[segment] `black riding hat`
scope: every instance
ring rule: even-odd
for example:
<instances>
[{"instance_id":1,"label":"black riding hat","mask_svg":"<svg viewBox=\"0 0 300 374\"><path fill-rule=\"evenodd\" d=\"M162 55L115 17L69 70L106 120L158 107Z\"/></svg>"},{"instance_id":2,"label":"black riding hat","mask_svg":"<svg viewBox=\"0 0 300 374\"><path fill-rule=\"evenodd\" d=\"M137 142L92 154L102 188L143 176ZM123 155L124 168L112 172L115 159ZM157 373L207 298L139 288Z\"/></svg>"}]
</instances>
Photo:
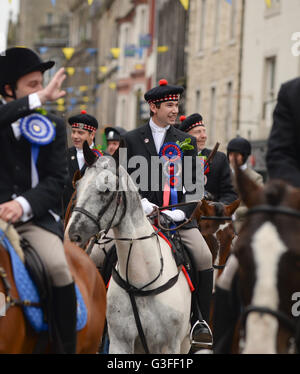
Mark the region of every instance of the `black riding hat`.
<instances>
[{"instance_id":1,"label":"black riding hat","mask_svg":"<svg viewBox=\"0 0 300 374\"><path fill-rule=\"evenodd\" d=\"M6 50L0 57L0 94L8 96L7 95L4 89L5 85L13 85L22 77L27 74L37 71L39 71L43 73L54 66L55 62L51 61L43 62L39 56L31 49L18 47L14 47Z\"/></svg>"},{"instance_id":2,"label":"black riding hat","mask_svg":"<svg viewBox=\"0 0 300 374\"><path fill-rule=\"evenodd\" d=\"M123 136L127 133L127 131L121 127L115 126L117 127L107 127L105 128L105 132L106 140L109 141L120 141Z\"/></svg>"},{"instance_id":3,"label":"black riding hat","mask_svg":"<svg viewBox=\"0 0 300 374\"><path fill-rule=\"evenodd\" d=\"M243 155L244 157L244 161L245 163L247 159L251 153L251 146L250 142L246 139L242 137L236 137L229 142L227 146L227 157L228 157L230 152L237 152Z\"/></svg>"}]
</instances>

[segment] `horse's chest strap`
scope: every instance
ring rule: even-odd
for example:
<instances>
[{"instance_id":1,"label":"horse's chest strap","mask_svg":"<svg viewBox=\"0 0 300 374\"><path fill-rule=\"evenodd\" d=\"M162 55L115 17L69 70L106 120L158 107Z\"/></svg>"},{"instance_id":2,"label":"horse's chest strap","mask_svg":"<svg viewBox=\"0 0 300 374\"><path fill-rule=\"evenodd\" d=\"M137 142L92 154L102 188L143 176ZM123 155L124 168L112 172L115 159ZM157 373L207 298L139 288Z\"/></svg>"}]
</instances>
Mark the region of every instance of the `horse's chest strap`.
<instances>
[{"instance_id":1,"label":"horse's chest strap","mask_svg":"<svg viewBox=\"0 0 300 374\"><path fill-rule=\"evenodd\" d=\"M123 279L121 277L118 272L114 269L113 268L112 275L112 276L114 280L118 285L129 293L135 296L144 296L157 295L167 290L173 286L177 282L180 272L180 271L173 277L169 279L166 283L161 286L154 289L146 290L140 289L135 287L131 285Z\"/></svg>"}]
</instances>

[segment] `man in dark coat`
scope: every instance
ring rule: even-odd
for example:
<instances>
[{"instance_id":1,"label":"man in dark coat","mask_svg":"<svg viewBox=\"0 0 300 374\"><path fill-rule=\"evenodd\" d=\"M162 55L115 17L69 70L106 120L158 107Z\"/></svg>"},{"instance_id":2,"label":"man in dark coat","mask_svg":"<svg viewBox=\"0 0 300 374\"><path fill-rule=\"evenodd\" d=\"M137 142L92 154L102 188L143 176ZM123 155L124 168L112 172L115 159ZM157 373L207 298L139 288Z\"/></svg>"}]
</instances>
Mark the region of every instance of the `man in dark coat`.
<instances>
[{"instance_id":1,"label":"man in dark coat","mask_svg":"<svg viewBox=\"0 0 300 374\"><path fill-rule=\"evenodd\" d=\"M65 76L63 68L58 71L47 86L43 88L43 73L54 65L53 61L43 62L37 54L28 48L10 48L0 58L0 92L3 98L0 108L0 139L2 154L0 162L0 218L7 222L12 222L19 234L31 243L48 269L53 286L53 306L57 325L64 352L69 353L75 353L76 347L76 297L74 283L66 259L62 240L63 236L63 226L59 216L61 209L61 196L65 182L66 160L66 138L65 125L62 119L50 114L39 115L35 110L47 101L55 101L66 94L60 89Z\"/></svg>"},{"instance_id":2,"label":"man in dark coat","mask_svg":"<svg viewBox=\"0 0 300 374\"><path fill-rule=\"evenodd\" d=\"M226 155L222 152L217 151L213 159L208 166L205 172L206 181L205 186L205 190L210 193L213 201L221 202L225 204L230 204L238 198L231 181L231 176L229 163ZM205 148L206 140L207 142L206 128L201 115L196 113L185 118L179 127L179 129L195 137L197 141L198 155L203 157L205 161L211 153L210 149Z\"/></svg>"},{"instance_id":3,"label":"man in dark coat","mask_svg":"<svg viewBox=\"0 0 300 374\"><path fill-rule=\"evenodd\" d=\"M86 111L81 111L81 113L74 116L70 117L68 121L70 126L72 127L71 138L74 146L70 147L67 152L68 168L68 176L65 187L63 195L63 199L64 213L65 213L70 200L74 190L72 182L74 175L76 171L80 171L81 176L83 176L86 166L84 161L83 152L83 144L86 140L91 148L94 144L94 140L96 132L98 128L98 122L96 118L86 113Z\"/></svg>"},{"instance_id":4,"label":"man in dark coat","mask_svg":"<svg viewBox=\"0 0 300 374\"><path fill-rule=\"evenodd\" d=\"M285 83L281 86L278 96L278 100L273 115L273 124L268 141L268 148L266 158L267 168L268 174L271 179L281 179L291 184L296 187L300 187L300 154L299 150L300 146L300 128L299 124L300 120L300 108L299 104L300 92L300 78L296 78Z\"/></svg>"},{"instance_id":5,"label":"man in dark coat","mask_svg":"<svg viewBox=\"0 0 300 374\"><path fill-rule=\"evenodd\" d=\"M161 80L159 86L148 91L145 95L145 100L149 103L151 118L147 124L127 133L124 138L127 145L129 168L128 166L129 175L138 170L136 167L130 167L131 158L135 156L142 156L147 162L148 171L147 176L148 183L140 189L143 207L146 214L151 213L154 205L160 206L166 206L172 203L167 191L164 187L163 179L158 167L151 166L151 160L171 151L172 145L177 142L182 143L188 139L187 135L175 128L175 122L178 115L178 108L180 95L183 91L182 87L169 85L166 80ZM212 291L213 278L212 255L194 220L179 230L182 241L192 252L196 263L200 286L195 295L200 306L202 316L193 308L191 339L195 346L202 347L210 347L212 343L212 338L210 330L206 322L209 318L209 310ZM195 206L186 206L171 210L164 210L162 213L168 216L175 222L181 222L190 217ZM189 156L192 161L189 166L191 173L195 177L197 157L196 141L192 137L190 150L183 150L183 159ZM193 192L188 188L176 191L176 199L178 203L188 201ZM198 200L203 198L203 178L201 182L201 193L196 194ZM183 187L187 182L185 171L178 175L183 178ZM159 185L154 189L152 183L156 177ZM186 163L182 162L183 169ZM203 177L203 168L201 168L202 173Z\"/></svg>"}]
</instances>

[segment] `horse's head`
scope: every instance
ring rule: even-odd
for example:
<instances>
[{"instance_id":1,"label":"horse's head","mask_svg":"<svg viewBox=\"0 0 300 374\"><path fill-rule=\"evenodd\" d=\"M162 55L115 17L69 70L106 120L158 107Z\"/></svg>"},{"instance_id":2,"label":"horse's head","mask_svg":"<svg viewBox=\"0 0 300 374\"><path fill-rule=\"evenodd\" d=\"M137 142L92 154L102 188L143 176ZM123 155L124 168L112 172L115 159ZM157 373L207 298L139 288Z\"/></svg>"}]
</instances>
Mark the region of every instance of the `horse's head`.
<instances>
[{"instance_id":1,"label":"horse's head","mask_svg":"<svg viewBox=\"0 0 300 374\"><path fill-rule=\"evenodd\" d=\"M197 207L195 211L195 217L197 220L198 225L202 235L206 235L213 234L219 229L219 226L226 223L226 221L221 219L221 217L231 217L239 205L240 201L237 200L228 205L216 202L206 201L204 198L201 203ZM214 219L203 219L203 217L217 217Z\"/></svg>"},{"instance_id":2,"label":"horse's head","mask_svg":"<svg viewBox=\"0 0 300 374\"><path fill-rule=\"evenodd\" d=\"M236 176L237 184L241 198L249 209L235 246L234 251L239 263L239 277L241 288L241 297L244 308L243 319L245 323L245 340L244 353L286 353L292 350L293 346L292 342L296 337L299 350L299 319L293 313L294 296L300 289L300 190L292 187L281 181L270 181L264 188L257 185L244 173L236 167ZM298 329L295 328L298 319Z\"/></svg>"},{"instance_id":3,"label":"horse's head","mask_svg":"<svg viewBox=\"0 0 300 374\"><path fill-rule=\"evenodd\" d=\"M96 157L93 151L85 143L84 148L84 154L85 160L88 166L83 177L78 181L76 186L77 192L77 201L68 225L66 230L71 241L75 242L82 247L86 245L90 238L102 231L107 231L120 223L125 213L126 208L125 193L126 189L131 184L127 182L128 174L118 163L115 158L108 156Z\"/></svg>"}]
</instances>

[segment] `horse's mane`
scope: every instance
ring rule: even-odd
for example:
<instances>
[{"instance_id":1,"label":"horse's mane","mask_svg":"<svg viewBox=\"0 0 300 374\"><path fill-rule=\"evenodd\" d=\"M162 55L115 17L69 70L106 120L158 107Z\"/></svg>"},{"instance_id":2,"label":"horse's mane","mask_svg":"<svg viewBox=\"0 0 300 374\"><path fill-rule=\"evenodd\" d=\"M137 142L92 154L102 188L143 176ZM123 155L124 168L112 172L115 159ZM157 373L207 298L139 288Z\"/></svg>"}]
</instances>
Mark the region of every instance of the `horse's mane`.
<instances>
[{"instance_id":1,"label":"horse's mane","mask_svg":"<svg viewBox=\"0 0 300 374\"><path fill-rule=\"evenodd\" d=\"M20 237L19 235L13 226L14 225L9 225L4 221L0 219L0 228L4 233L5 231L5 235L8 239L23 263L25 262L24 254L20 244Z\"/></svg>"},{"instance_id":2,"label":"horse's mane","mask_svg":"<svg viewBox=\"0 0 300 374\"><path fill-rule=\"evenodd\" d=\"M269 182L265 185L264 194L265 192L266 203L273 206L280 205L283 201L287 193L287 184L282 181L278 180L274 180Z\"/></svg>"}]
</instances>

